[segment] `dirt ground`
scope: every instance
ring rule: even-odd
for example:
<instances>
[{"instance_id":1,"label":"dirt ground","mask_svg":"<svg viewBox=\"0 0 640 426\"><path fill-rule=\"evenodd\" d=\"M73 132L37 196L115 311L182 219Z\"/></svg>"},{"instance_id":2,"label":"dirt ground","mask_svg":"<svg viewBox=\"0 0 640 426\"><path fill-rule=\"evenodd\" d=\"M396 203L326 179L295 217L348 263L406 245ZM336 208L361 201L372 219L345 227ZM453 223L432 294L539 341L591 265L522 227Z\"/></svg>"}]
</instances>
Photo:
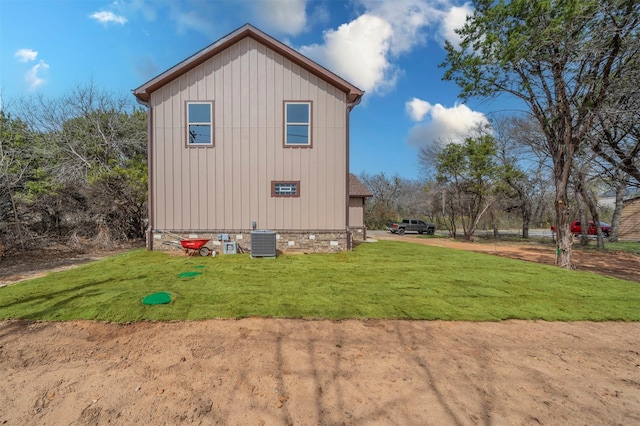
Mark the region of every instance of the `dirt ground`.
<instances>
[{"instance_id":1,"label":"dirt ground","mask_svg":"<svg viewBox=\"0 0 640 426\"><path fill-rule=\"evenodd\" d=\"M116 324L82 321L62 323L15 321L0 321L0 424L15 425L183 424L282 425L401 424L414 425L640 425L640 323L613 323L518 321L483 323L433 321L322 321L248 318L240 320L216 320L188 322ZM465 248L553 264L554 253L548 249L472 243ZM25 265L8 273L2 265L0 279L6 282L32 276ZM624 274L640 282L638 257L624 258ZM612 263L599 254L582 261L576 256L577 269L589 269L594 262ZM420 242L442 245L461 244L435 239Z\"/></svg>"}]
</instances>

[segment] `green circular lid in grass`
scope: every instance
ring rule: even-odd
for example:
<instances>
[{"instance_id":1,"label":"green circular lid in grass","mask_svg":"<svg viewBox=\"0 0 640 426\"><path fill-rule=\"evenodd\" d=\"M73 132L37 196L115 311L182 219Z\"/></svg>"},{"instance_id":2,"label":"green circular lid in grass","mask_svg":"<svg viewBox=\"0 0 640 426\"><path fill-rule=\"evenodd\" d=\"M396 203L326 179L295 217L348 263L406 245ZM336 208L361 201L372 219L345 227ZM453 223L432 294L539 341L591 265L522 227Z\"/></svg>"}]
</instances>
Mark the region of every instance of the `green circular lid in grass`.
<instances>
[{"instance_id":1,"label":"green circular lid in grass","mask_svg":"<svg viewBox=\"0 0 640 426\"><path fill-rule=\"evenodd\" d=\"M202 274L202 272L194 272L190 271L188 272L184 272L179 274L178 277L181 278L192 278L194 277Z\"/></svg>"},{"instance_id":2,"label":"green circular lid in grass","mask_svg":"<svg viewBox=\"0 0 640 426\"><path fill-rule=\"evenodd\" d=\"M171 295L166 292L159 292L147 296L142 299L142 303L146 305L166 304L171 302Z\"/></svg>"}]
</instances>

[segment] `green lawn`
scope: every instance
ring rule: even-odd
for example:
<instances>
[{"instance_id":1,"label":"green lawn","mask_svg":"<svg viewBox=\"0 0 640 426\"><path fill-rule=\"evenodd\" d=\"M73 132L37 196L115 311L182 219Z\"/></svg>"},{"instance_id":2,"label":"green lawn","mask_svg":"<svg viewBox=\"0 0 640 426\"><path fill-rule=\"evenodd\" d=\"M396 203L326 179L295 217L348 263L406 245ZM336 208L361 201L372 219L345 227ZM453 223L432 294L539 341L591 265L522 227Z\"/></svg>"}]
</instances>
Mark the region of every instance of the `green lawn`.
<instances>
[{"instance_id":1,"label":"green lawn","mask_svg":"<svg viewBox=\"0 0 640 426\"><path fill-rule=\"evenodd\" d=\"M640 255L640 243L636 242L611 242L605 241L605 250L609 252L616 252L627 253L636 255ZM586 247L581 247L581 249L586 250L596 250L595 241L585 248Z\"/></svg>"},{"instance_id":2,"label":"green lawn","mask_svg":"<svg viewBox=\"0 0 640 426\"><path fill-rule=\"evenodd\" d=\"M604 320L640 321L640 284L591 274L477 253L391 241L359 245L354 251L335 254L282 255L275 259L262 258L254 259L245 254L210 257L171 256L165 253L136 250L66 271L0 288L0 319L66 320L81 319L122 322L146 320L191 320L211 318L271 317L308 318L385 318L490 321L506 319L542 319L552 321ZM141 303L143 296L162 291L171 293L172 303L148 306Z\"/></svg>"}]
</instances>

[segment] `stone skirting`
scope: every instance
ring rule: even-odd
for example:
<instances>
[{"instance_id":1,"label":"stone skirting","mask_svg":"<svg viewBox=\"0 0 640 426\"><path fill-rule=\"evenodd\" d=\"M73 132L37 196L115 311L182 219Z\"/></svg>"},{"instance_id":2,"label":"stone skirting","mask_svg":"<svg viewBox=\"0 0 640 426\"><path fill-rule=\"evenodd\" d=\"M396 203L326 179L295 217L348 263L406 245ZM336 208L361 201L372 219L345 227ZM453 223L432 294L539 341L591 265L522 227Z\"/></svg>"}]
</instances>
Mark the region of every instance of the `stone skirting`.
<instances>
[{"instance_id":1,"label":"stone skirting","mask_svg":"<svg viewBox=\"0 0 640 426\"><path fill-rule=\"evenodd\" d=\"M151 231L147 236L147 247L152 250L165 251L177 251L184 250L179 243L179 238L198 239L209 239L205 246L219 254L224 254L224 241L218 237L227 238L226 242L235 242L238 253L249 253L251 248L251 230L236 230L210 231L187 232L181 231L164 232L160 231ZM321 253L339 252L348 249L347 232L335 230L331 231L298 231L285 230L276 232L276 250L280 252ZM357 240L363 233L352 232L353 238Z\"/></svg>"},{"instance_id":2,"label":"stone skirting","mask_svg":"<svg viewBox=\"0 0 640 426\"><path fill-rule=\"evenodd\" d=\"M354 243L362 242L366 241L366 228L364 227L351 227L351 231L352 239Z\"/></svg>"}]
</instances>

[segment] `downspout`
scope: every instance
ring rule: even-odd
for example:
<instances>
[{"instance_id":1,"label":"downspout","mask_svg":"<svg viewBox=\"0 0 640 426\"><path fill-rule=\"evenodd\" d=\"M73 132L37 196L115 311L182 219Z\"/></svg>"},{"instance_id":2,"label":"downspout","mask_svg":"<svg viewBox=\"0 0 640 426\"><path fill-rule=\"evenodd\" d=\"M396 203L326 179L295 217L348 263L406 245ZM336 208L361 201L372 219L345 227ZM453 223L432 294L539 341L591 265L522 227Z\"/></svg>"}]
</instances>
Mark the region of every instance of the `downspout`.
<instances>
[{"instance_id":1,"label":"downspout","mask_svg":"<svg viewBox=\"0 0 640 426\"><path fill-rule=\"evenodd\" d=\"M153 189L152 172L153 162L151 161L153 152L152 148L153 120L152 108L150 103L142 100L136 96L137 102L147 108L148 113L147 126L147 151L148 173L148 224L146 232L146 246L147 250L152 251L153 249L153 233L152 231L154 227L153 202L152 196L153 196L152 187Z\"/></svg>"},{"instance_id":2,"label":"downspout","mask_svg":"<svg viewBox=\"0 0 640 426\"><path fill-rule=\"evenodd\" d=\"M346 208L345 212L347 243L347 250L352 250L353 247L350 229L350 217L349 213L350 207L349 180L349 175L350 171L349 167L350 159L350 111L361 102L362 95L359 95L351 102L347 104L346 113L346 174L345 172L346 180Z\"/></svg>"}]
</instances>

